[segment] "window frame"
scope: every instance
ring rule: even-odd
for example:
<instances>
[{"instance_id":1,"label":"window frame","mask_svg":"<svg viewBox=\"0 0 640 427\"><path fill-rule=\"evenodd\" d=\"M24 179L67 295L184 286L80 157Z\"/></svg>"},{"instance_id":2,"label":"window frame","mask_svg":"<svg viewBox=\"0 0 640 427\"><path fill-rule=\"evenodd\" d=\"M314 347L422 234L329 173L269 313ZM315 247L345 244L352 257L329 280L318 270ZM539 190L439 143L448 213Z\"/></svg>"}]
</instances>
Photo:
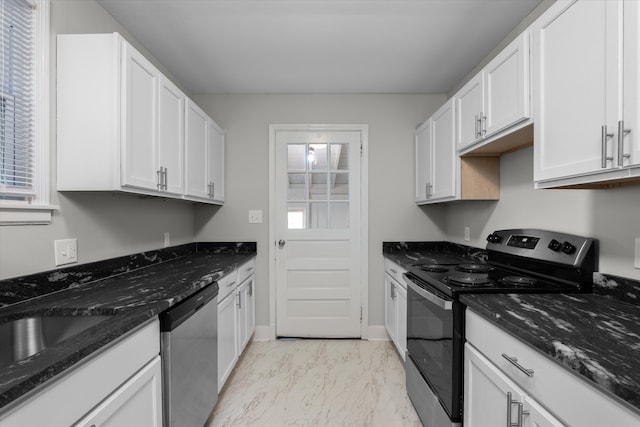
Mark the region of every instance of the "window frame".
<instances>
[{"instance_id":1,"label":"window frame","mask_svg":"<svg viewBox=\"0 0 640 427\"><path fill-rule=\"evenodd\" d=\"M51 224L52 211L58 207L50 204L50 93L50 0L32 0L36 6L35 19L35 47L34 128L34 172L35 176L34 183L35 196L27 200L0 200L0 225Z\"/></svg>"}]
</instances>

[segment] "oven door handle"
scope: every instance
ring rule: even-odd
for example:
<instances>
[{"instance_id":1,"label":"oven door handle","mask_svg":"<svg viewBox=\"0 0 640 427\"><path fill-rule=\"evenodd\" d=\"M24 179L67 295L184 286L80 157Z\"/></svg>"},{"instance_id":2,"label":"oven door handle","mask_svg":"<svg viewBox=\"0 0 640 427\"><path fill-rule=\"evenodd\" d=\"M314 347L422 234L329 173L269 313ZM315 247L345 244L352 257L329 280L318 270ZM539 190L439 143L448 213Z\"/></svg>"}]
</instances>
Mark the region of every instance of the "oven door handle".
<instances>
[{"instance_id":1,"label":"oven door handle","mask_svg":"<svg viewBox=\"0 0 640 427\"><path fill-rule=\"evenodd\" d=\"M434 304L440 308L447 311L452 310L452 301L444 299L424 289L416 284L405 274L403 274L404 279L405 278L408 285L409 286L422 297Z\"/></svg>"}]
</instances>

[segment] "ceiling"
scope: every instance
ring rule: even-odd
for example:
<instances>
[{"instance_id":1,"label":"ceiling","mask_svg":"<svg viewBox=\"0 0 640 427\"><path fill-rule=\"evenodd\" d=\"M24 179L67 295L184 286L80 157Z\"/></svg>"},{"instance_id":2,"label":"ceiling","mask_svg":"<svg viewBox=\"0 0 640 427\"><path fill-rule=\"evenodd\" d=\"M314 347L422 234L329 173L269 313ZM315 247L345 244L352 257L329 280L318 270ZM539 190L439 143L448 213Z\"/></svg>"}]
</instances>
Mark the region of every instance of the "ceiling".
<instances>
[{"instance_id":1,"label":"ceiling","mask_svg":"<svg viewBox=\"0 0 640 427\"><path fill-rule=\"evenodd\" d=\"M97 0L192 93L446 93L469 73L541 0Z\"/></svg>"}]
</instances>

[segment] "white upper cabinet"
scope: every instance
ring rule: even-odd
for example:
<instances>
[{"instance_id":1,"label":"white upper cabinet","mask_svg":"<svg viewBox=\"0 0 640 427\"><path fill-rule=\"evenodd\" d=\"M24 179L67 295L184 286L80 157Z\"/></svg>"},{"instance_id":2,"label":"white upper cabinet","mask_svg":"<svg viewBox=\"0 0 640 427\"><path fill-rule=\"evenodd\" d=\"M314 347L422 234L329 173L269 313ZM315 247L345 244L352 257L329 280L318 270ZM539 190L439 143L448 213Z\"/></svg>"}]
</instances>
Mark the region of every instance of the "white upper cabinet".
<instances>
[{"instance_id":1,"label":"white upper cabinet","mask_svg":"<svg viewBox=\"0 0 640 427\"><path fill-rule=\"evenodd\" d=\"M178 87L166 77L148 60L117 33L95 34L57 35L57 186L59 191L120 191L174 198L183 198L211 203L222 203L224 199L224 132L199 108L203 118L199 131L202 138L194 149L194 124L189 128L190 111L188 106L195 106ZM185 158L185 137L191 141L191 162Z\"/></svg>"},{"instance_id":2,"label":"white upper cabinet","mask_svg":"<svg viewBox=\"0 0 640 427\"><path fill-rule=\"evenodd\" d=\"M185 102L186 98L183 92L165 77L161 75L160 79L159 102L159 123L158 164L163 173L165 191L180 195L184 193L184 139L185 131L184 120Z\"/></svg>"},{"instance_id":3,"label":"white upper cabinet","mask_svg":"<svg viewBox=\"0 0 640 427\"><path fill-rule=\"evenodd\" d=\"M618 0L588 0L572 1L560 0L546 11L533 25L535 142L534 149L534 179L538 188L562 186L596 186L640 176L640 170L632 166L640 164L640 150L638 142L638 116L639 92L638 77L639 45L638 24L640 20L638 2Z\"/></svg>"},{"instance_id":4,"label":"white upper cabinet","mask_svg":"<svg viewBox=\"0 0 640 427\"><path fill-rule=\"evenodd\" d=\"M122 185L136 187L154 191L161 190L162 177L157 167L158 157L158 117L159 85L160 73L147 59L131 46L126 43L122 42L122 105L121 118L124 137L121 141L122 163ZM113 59L116 64L118 59L115 54Z\"/></svg>"},{"instance_id":5,"label":"white upper cabinet","mask_svg":"<svg viewBox=\"0 0 640 427\"><path fill-rule=\"evenodd\" d=\"M455 106L453 100L449 100L446 104L441 107L432 117L432 141L431 145L432 155L432 168L430 192L428 196L429 200L438 200L455 198L458 194L456 185L459 166L459 159L456 153L454 144L455 132Z\"/></svg>"},{"instance_id":6,"label":"white upper cabinet","mask_svg":"<svg viewBox=\"0 0 640 427\"><path fill-rule=\"evenodd\" d=\"M472 78L454 97L456 105L457 116L456 121L456 145L458 150L462 150L482 139L483 136L481 127L484 107L483 92L483 77L481 72Z\"/></svg>"},{"instance_id":7,"label":"white upper cabinet","mask_svg":"<svg viewBox=\"0 0 640 427\"><path fill-rule=\"evenodd\" d=\"M524 32L504 49L462 88L458 91L454 97L456 104L456 145L458 150L462 151L482 141L487 141L506 129L528 119L530 115L529 32Z\"/></svg>"},{"instance_id":8,"label":"white upper cabinet","mask_svg":"<svg viewBox=\"0 0 640 427\"><path fill-rule=\"evenodd\" d=\"M205 201L213 203L222 203L224 199L224 131L194 103L188 99L186 111L186 137L185 141L186 159L186 197L190 199Z\"/></svg>"},{"instance_id":9,"label":"white upper cabinet","mask_svg":"<svg viewBox=\"0 0 640 427\"><path fill-rule=\"evenodd\" d=\"M418 204L454 199L457 195L456 186L457 167L458 157L456 156L454 144L455 124L454 103L452 99L447 102L416 130L415 142L416 164L416 200Z\"/></svg>"},{"instance_id":10,"label":"white upper cabinet","mask_svg":"<svg viewBox=\"0 0 640 427\"><path fill-rule=\"evenodd\" d=\"M430 160L432 155L431 150L431 124L432 120L428 119L420 126L416 129L415 136L415 176L416 180L415 185L415 197L416 203L426 202L429 192L429 188L431 176L431 162Z\"/></svg>"}]
</instances>

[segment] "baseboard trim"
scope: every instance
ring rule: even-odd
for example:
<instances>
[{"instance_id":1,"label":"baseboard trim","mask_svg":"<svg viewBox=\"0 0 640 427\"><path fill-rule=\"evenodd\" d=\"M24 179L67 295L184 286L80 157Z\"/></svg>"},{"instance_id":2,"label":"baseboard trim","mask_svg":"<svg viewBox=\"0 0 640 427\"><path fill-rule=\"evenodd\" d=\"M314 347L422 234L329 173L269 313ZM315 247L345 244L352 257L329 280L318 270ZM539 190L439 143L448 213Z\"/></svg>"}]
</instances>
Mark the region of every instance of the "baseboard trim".
<instances>
[{"instance_id":1,"label":"baseboard trim","mask_svg":"<svg viewBox=\"0 0 640 427\"><path fill-rule=\"evenodd\" d=\"M369 325L368 328L368 341L388 341L390 340L386 330L385 326L381 325Z\"/></svg>"},{"instance_id":2,"label":"baseboard trim","mask_svg":"<svg viewBox=\"0 0 640 427\"><path fill-rule=\"evenodd\" d=\"M256 325L256 327L252 341L270 341L275 340L275 327L268 325L267 326L261 325Z\"/></svg>"}]
</instances>

